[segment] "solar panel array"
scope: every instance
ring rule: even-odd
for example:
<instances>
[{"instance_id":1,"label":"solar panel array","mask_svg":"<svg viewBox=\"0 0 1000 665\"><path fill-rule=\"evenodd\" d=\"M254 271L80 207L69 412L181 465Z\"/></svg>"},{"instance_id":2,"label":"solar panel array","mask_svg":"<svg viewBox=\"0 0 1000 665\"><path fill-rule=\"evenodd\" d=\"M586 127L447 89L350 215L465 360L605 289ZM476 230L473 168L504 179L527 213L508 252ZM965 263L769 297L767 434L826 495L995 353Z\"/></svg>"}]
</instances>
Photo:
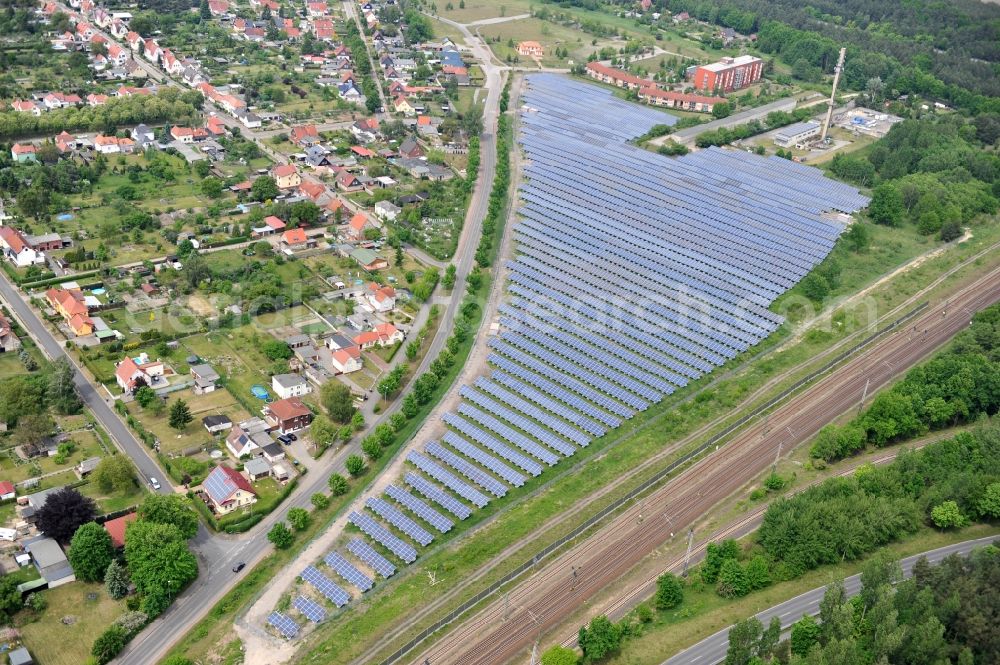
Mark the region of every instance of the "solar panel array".
<instances>
[{"instance_id":1,"label":"solar panel array","mask_svg":"<svg viewBox=\"0 0 1000 665\"><path fill-rule=\"evenodd\" d=\"M299 628L296 622L286 615L280 612L274 611L267 618L267 623L272 626L284 637L288 639L292 639L298 635Z\"/></svg>"},{"instance_id":2,"label":"solar panel array","mask_svg":"<svg viewBox=\"0 0 1000 665\"><path fill-rule=\"evenodd\" d=\"M302 571L301 576L304 580L315 588L325 597L339 608L347 604L351 598L348 593L324 574L313 566L308 566Z\"/></svg>"},{"instance_id":3,"label":"solar panel array","mask_svg":"<svg viewBox=\"0 0 1000 665\"><path fill-rule=\"evenodd\" d=\"M424 521L442 533L450 531L454 523L439 512L405 490L390 484L386 489L386 495L408 509Z\"/></svg>"},{"instance_id":4,"label":"solar panel array","mask_svg":"<svg viewBox=\"0 0 1000 665\"><path fill-rule=\"evenodd\" d=\"M349 516L350 522L359 528L374 540L384 546L395 555L408 564L416 560L417 555L414 547L396 536L385 527L374 520L368 515L352 511Z\"/></svg>"},{"instance_id":5,"label":"solar panel array","mask_svg":"<svg viewBox=\"0 0 1000 665\"><path fill-rule=\"evenodd\" d=\"M315 623L318 623L324 620L326 616L326 609L314 601L303 596L297 596L292 602L292 606L296 609L309 620Z\"/></svg>"},{"instance_id":6,"label":"solar panel array","mask_svg":"<svg viewBox=\"0 0 1000 665\"><path fill-rule=\"evenodd\" d=\"M347 548L348 550L385 579L396 573L396 567L367 543L359 538L355 538L349 542Z\"/></svg>"},{"instance_id":7,"label":"solar panel array","mask_svg":"<svg viewBox=\"0 0 1000 665\"><path fill-rule=\"evenodd\" d=\"M430 503L395 485L366 502L367 509L406 535L401 538L366 513L351 513L348 520L407 564L417 559L413 542L427 546L434 538L421 522L444 534L455 524L437 508L460 520L497 499L664 398L762 341L784 321L768 307L827 256L846 226L832 210L851 214L869 203L856 188L829 179L817 169L775 157L767 158L736 150L713 148L670 159L628 143L656 124L674 124L676 117L614 97L611 90L553 74L530 74L522 98L520 145L526 158L518 196L515 258L509 262L508 301L499 307L500 333L489 340L491 373L460 389L461 404L442 418L447 432L407 456L406 485ZM395 573L395 566L361 538L352 540L346 549L385 578ZM326 556L327 565L364 591L372 582L336 552Z\"/></svg>"},{"instance_id":8,"label":"solar panel array","mask_svg":"<svg viewBox=\"0 0 1000 665\"><path fill-rule=\"evenodd\" d=\"M433 541L433 537L430 533L385 500L377 497L371 497L366 500L366 506L388 522L402 531L408 536L423 546L427 546Z\"/></svg>"},{"instance_id":9,"label":"solar panel array","mask_svg":"<svg viewBox=\"0 0 1000 665\"><path fill-rule=\"evenodd\" d=\"M348 561L339 552L333 551L324 556L324 560L327 566L333 570L343 579L363 592L370 590L373 585L373 580L360 571Z\"/></svg>"}]
</instances>

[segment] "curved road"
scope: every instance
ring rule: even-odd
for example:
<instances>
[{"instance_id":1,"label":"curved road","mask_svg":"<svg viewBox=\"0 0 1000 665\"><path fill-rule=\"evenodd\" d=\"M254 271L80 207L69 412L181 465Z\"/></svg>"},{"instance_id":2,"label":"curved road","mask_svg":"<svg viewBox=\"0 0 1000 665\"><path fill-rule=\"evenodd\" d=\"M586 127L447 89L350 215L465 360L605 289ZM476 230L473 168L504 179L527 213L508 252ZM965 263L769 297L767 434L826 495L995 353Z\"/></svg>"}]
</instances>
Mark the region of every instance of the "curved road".
<instances>
[{"instance_id":1,"label":"curved road","mask_svg":"<svg viewBox=\"0 0 1000 665\"><path fill-rule=\"evenodd\" d=\"M780 604L774 606L755 615L766 627L774 616L779 618L783 629L786 629L805 615L817 615L827 587L816 588ZM715 665L725 659L728 648L728 636L731 626L718 632L689 648L664 661L661 665L688 665L694 663L701 665ZM997 540L997 535L950 545L905 558L900 561L904 578L910 577L915 563L924 556L930 563L936 563L953 554L966 555L975 549L991 544ZM844 583L848 596L853 596L860 592L861 586L860 574L845 578Z\"/></svg>"},{"instance_id":2,"label":"curved road","mask_svg":"<svg viewBox=\"0 0 1000 665\"><path fill-rule=\"evenodd\" d=\"M807 387L799 396L775 408L767 420L747 427L722 448L703 458L575 546L537 568L534 574L509 588L509 608L499 597L408 662L420 665L428 658L435 665L479 665L507 663L529 646L538 634L556 625L665 542L684 533L704 512L766 469L780 449L787 451L813 436L824 424L858 404L867 383L869 395L927 356L969 323L972 313L1000 300L1000 268L987 274L955 295L949 302L936 305L913 323L875 343L872 347Z\"/></svg>"}]
</instances>

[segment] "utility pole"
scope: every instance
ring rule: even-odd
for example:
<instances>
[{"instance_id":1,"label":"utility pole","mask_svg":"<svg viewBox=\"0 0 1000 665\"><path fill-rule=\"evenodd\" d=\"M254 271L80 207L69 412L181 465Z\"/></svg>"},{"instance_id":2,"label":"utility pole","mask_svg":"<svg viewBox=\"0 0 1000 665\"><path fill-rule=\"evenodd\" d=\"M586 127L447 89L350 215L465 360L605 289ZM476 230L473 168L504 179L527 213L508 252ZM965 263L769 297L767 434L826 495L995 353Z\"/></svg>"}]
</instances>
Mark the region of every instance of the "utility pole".
<instances>
[{"instance_id":1,"label":"utility pole","mask_svg":"<svg viewBox=\"0 0 1000 665\"><path fill-rule=\"evenodd\" d=\"M779 441L779 445L776 454L775 459L772 465L771 474L774 475L776 471L776 467L780 457L782 449L783 443L783 439Z\"/></svg>"},{"instance_id":2,"label":"utility pole","mask_svg":"<svg viewBox=\"0 0 1000 665\"><path fill-rule=\"evenodd\" d=\"M509 618L510 615L509 592L505 594L504 600L504 604L503 621L506 622Z\"/></svg>"},{"instance_id":3,"label":"utility pole","mask_svg":"<svg viewBox=\"0 0 1000 665\"><path fill-rule=\"evenodd\" d=\"M828 104L827 114L821 130L820 141L822 142L826 141L829 128L832 121L832 117L835 103L835 98L840 76L842 71L846 54L846 48L841 48L840 50L837 64L835 68L835 72L831 94Z\"/></svg>"},{"instance_id":4,"label":"utility pole","mask_svg":"<svg viewBox=\"0 0 1000 665\"><path fill-rule=\"evenodd\" d=\"M691 527L688 534L688 540L682 573L682 577L686 578L690 559L693 545L693 541L694 531Z\"/></svg>"},{"instance_id":5,"label":"utility pole","mask_svg":"<svg viewBox=\"0 0 1000 665\"><path fill-rule=\"evenodd\" d=\"M863 409L869 387L870 381L870 376L866 381L866 382L861 399L859 406L858 412L859 416Z\"/></svg>"}]
</instances>

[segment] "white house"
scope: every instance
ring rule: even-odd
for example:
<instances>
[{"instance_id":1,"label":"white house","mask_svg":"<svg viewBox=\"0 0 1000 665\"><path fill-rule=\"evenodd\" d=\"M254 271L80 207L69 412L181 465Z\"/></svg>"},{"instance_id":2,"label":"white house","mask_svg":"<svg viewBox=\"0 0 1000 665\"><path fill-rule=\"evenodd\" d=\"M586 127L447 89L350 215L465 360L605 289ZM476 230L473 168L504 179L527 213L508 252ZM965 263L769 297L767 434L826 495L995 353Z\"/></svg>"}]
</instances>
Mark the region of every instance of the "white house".
<instances>
[{"instance_id":1,"label":"white house","mask_svg":"<svg viewBox=\"0 0 1000 665\"><path fill-rule=\"evenodd\" d=\"M360 350L357 346L334 350L331 355L331 364L338 373L345 374L351 373L362 369L362 361L360 357Z\"/></svg>"},{"instance_id":2,"label":"white house","mask_svg":"<svg viewBox=\"0 0 1000 665\"><path fill-rule=\"evenodd\" d=\"M394 221L401 212L401 208L388 201L378 201L374 207L374 214L381 219L387 221Z\"/></svg>"},{"instance_id":3,"label":"white house","mask_svg":"<svg viewBox=\"0 0 1000 665\"><path fill-rule=\"evenodd\" d=\"M395 307L395 291L390 285L381 286L375 283L369 283L365 297L368 304L377 312L383 313L392 311Z\"/></svg>"},{"instance_id":4,"label":"white house","mask_svg":"<svg viewBox=\"0 0 1000 665\"><path fill-rule=\"evenodd\" d=\"M120 152L120 147L117 137L111 136L97 135L94 140L95 149L100 153L105 154L116 154Z\"/></svg>"},{"instance_id":5,"label":"white house","mask_svg":"<svg viewBox=\"0 0 1000 665\"><path fill-rule=\"evenodd\" d=\"M0 226L0 249L6 258L19 267L26 267L38 264L44 264L46 260L44 253L33 248L19 231L9 226Z\"/></svg>"},{"instance_id":6,"label":"white house","mask_svg":"<svg viewBox=\"0 0 1000 665\"><path fill-rule=\"evenodd\" d=\"M287 374L281 374L272 376L272 390L283 399L291 397L298 397L310 393L312 388L308 381L298 374L291 373Z\"/></svg>"}]
</instances>

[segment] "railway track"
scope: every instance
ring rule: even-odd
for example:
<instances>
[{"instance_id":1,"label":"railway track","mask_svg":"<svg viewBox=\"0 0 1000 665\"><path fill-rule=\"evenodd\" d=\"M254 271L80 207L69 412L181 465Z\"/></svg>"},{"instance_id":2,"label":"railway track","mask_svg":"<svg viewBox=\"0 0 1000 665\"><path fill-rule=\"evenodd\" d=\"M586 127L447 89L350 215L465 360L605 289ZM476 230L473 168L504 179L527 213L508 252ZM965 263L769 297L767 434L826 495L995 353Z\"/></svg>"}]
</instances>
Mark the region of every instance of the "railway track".
<instances>
[{"instance_id":1,"label":"railway track","mask_svg":"<svg viewBox=\"0 0 1000 665\"><path fill-rule=\"evenodd\" d=\"M902 330L897 331L806 389L799 397L777 408L766 420L748 426L721 449L706 456L589 537L513 587L505 597L496 599L411 661L416 665L430 664L495 665L504 664L597 593L639 563L648 554L683 531L709 509L767 468L780 451L787 451L813 436L821 427L858 403L866 389L869 395L924 358L966 326L976 311L1000 300L1000 268L987 274L947 301L932 308Z\"/></svg>"}]
</instances>

